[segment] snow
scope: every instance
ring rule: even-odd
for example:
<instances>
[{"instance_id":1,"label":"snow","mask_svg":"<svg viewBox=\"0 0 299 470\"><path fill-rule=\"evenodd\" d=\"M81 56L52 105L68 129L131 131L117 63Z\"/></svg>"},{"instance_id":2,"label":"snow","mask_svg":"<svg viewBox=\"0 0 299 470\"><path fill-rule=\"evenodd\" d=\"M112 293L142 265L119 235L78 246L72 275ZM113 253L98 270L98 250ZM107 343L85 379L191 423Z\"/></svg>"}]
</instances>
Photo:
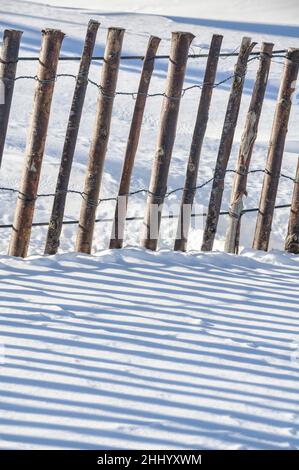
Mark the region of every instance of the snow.
<instances>
[{"instance_id":1,"label":"snow","mask_svg":"<svg viewBox=\"0 0 299 470\"><path fill-rule=\"evenodd\" d=\"M271 251L264 253L251 250L256 214L243 215L241 236L242 256L219 252L199 253L204 219L196 218L190 233L189 253L172 253L175 221L170 234L164 218L158 253L151 253L138 248L142 221L128 223L125 250L107 251L111 227L108 222L96 224L92 257L73 253L76 225L64 226L59 255L52 257L42 256L47 228L33 228L29 258L22 260L6 256L10 229L0 229L0 382L0 448L34 449L47 448L87 449L114 448L299 449L299 374L298 257L282 252L289 211L284 209L276 212L271 237ZM160 55L169 53L171 31L187 30L196 35L190 52L207 52L213 32L224 34L222 52L234 51L245 34L258 42L273 41L276 49L299 46L298 1L233 1L224 3L219 0L174 2L148 0L144 1L46 0L40 3L12 0L8 3L0 0L0 26L24 30L21 56L38 56L41 29L46 26L60 28L67 34L62 49L62 55L80 55L88 19L95 18L101 22L95 54L102 55L108 26L126 27L123 54L143 54L150 34L161 36ZM0 174L0 186L18 188L35 83L31 80L18 80L16 85L5 151ZM74 84L71 78L64 77L56 83L39 193L54 192ZM131 97L117 96L115 102L110 139L100 197L116 195L134 102ZM170 169L168 190L182 187L200 91L193 88L182 99L176 142ZM159 121L161 97L148 99L132 182L132 190L148 187ZM212 177L230 86L229 82L214 90L210 116L199 171L199 184ZM272 66L251 168L264 168L272 122L282 69L281 59L275 59ZM90 85L88 89L71 178L71 189L82 189L94 117L97 89ZM282 170L287 175L294 177L298 156L298 125L299 111L297 91L292 108ZM249 66L229 168L234 168L258 62L252 61ZM136 91L141 62L122 62L118 84L118 91ZM188 64L184 86L199 84L203 79L205 59L191 59ZM263 176L258 173L249 177L245 207L257 207ZM12 223L16 195L0 191L1 205L0 223ZM167 61L157 61L150 89L152 93L164 91ZM52 198L38 198L34 221L48 222ZM66 220L78 219L81 197L73 195L67 199ZM288 179L281 179L277 203L289 204L293 186ZM216 82L231 75L236 58L220 59ZM131 197L128 216L144 214L145 196L141 194ZM207 185L196 194L195 212L206 210L211 186ZM228 220L221 217L214 249L222 250ZM18 75L35 75L37 62L19 62ZM165 204L165 211L177 213L181 193L177 193ZM97 217L110 218L114 208L112 202L100 204ZM60 62L59 73L77 73L78 62ZM228 174L222 208L226 210L230 201L231 178ZM98 82L101 64L94 62L89 77Z\"/></svg>"},{"instance_id":2,"label":"snow","mask_svg":"<svg viewBox=\"0 0 299 470\"><path fill-rule=\"evenodd\" d=\"M196 36L191 47L191 52L207 52L212 34L221 32L224 36L222 52L231 52L240 46L242 36L247 35L259 43L264 40L274 42L276 50L298 45L299 27L294 24L299 6L293 2L274 2L269 11L269 24L258 24L267 2L228 2L226 9L220 8L214 18L212 6L216 2L188 2L189 11L194 13L187 18L185 4L164 2L101 2L101 7L91 1L71 7L42 5L31 2L12 0L1 11L1 26L24 30L21 55L37 56L40 45L40 29L46 26L60 28L67 34L62 47L62 55L77 55L81 53L87 22L92 17L101 21L95 54L102 54L108 27L114 25L126 28L123 50L124 54L144 54L150 33L162 37L158 52L163 55L169 53L171 30L188 30ZM16 84L6 148L1 171L1 186L18 188L35 83L31 80L18 80ZM63 77L58 79L56 84L39 193L50 193L54 191L73 91L73 78ZM102 198L117 194L119 180L134 102L131 97L116 96L111 131L101 191ZM192 88L182 99L176 140L170 169L168 190L172 190L183 185L200 90ZM148 187L158 128L162 97L148 98L131 186L132 191ZM230 81L214 90L209 120L199 170L199 184L212 177L230 88ZM282 69L281 58L273 62L251 168L264 169L275 105ZM87 93L71 178L71 189L82 189L95 112L97 89L90 85ZM299 145L297 124L299 117L298 94L295 93L282 170L285 174L294 177L297 163ZM229 168L234 169L258 62L252 61L249 66ZM141 65L140 61L122 61L117 91L136 92ZM270 248L282 249L287 229L288 209L276 210ZM202 83L206 59L189 59L184 86ZM263 174L256 173L249 177L245 208L258 206ZM2 209L0 223L8 224L12 222L17 195L0 191ZM243 216L240 244L247 248L251 246L256 218L256 212ZM112 223L99 223L96 228L94 239L94 252L108 247ZM167 61L158 60L149 93L164 92ZM33 228L30 253L43 253L47 228ZM48 222L52 202L52 198L39 198L36 205L35 221ZM76 225L68 225L63 231L61 252L74 251ZM204 221L200 218L190 232L189 249L200 250ZM145 193L136 195L130 199L129 216L143 216L145 209ZM216 81L218 82L231 75L236 57L220 59ZM72 195L67 201L65 217L74 221L79 216L81 197ZM197 192L194 211L200 213L206 210L211 188L210 184ZM126 243L138 246L142 220L128 223ZM277 204L289 204L293 188L289 180L281 179ZM221 216L215 245L215 249L222 249L227 226L227 219ZM37 63L33 62L19 62L18 75L35 75ZM177 192L166 202L165 211L178 213L181 192ZM114 211L114 202L100 204L96 217L109 218ZM222 210L227 210L230 199L232 174L227 174ZM58 72L77 74L78 62L61 62ZM0 253L6 254L10 229L0 229ZM174 241L162 224L161 248L172 248ZM248 11L261 11L260 15L255 14L256 20L237 21L237 15ZM90 78L98 82L101 64L95 62L91 67ZM233 9L236 13L230 23L225 18ZM202 4L209 21L198 14ZM225 20L219 21L221 11ZM176 221L172 225L175 234ZM148 15L147 7L153 14ZM285 15L285 20L277 21Z\"/></svg>"},{"instance_id":3,"label":"snow","mask_svg":"<svg viewBox=\"0 0 299 470\"><path fill-rule=\"evenodd\" d=\"M298 20L296 17L296 11L298 14L298 4L297 0L256 0L229 0L225 2L225 9L221 0L212 0L201 2L197 0L188 0L183 2L180 0L173 0L171 3L164 0L113 0L113 2L106 0L101 0L100 6L98 0L43 0L38 3L43 3L47 5L62 6L70 8L85 9L86 7L94 12L102 11L106 14L113 13L118 15L123 13L171 16L179 15L193 24L195 19L226 20L231 24L234 20L242 23L251 22L262 28L266 25L270 23L277 25L294 25L298 26Z\"/></svg>"},{"instance_id":4,"label":"snow","mask_svg":"<svg viewBox=\"0 0 299 470\"><path fill-rule=\"evenodd\" d=\"M298 257L276 252L265 254L247 251L241 256L222 254L181 254L164 251L156 254L133 247L122 250L104 251L95 256L68 254L45 257L33 256L25 260L1 257L1 305L0 309L1 337L6 351L1 370L1 430L0 447L21 449L60 448L76 449L115 448L284 449L299 449L298 385L299 381Z\"/></svg>"}]
</instances>

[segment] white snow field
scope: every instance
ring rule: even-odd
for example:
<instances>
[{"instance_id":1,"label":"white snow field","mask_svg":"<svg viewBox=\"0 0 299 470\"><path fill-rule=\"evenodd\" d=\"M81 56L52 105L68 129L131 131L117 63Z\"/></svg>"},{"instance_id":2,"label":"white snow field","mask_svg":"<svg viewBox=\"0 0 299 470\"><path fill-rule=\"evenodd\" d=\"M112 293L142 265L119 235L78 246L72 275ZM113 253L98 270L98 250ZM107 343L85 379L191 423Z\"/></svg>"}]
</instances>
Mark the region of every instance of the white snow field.
<instances>
[{"instance_id":1,"label":"white snow field","mask_svg":"<svg viewBox=\"0 0 299 470\"><path fill-rule=\"evenodd\" d=\"M282 252L289 211L276 210L271 239L271 251L267 253L251 251L256 214L243 215L240 256L222 253L227 219L221 218L214 253L200 253L203 221L191 229L188 254L172 253L173 240L164 222L158 253L151 253L138 248L142 221L128 222L125 249L116 251L107 250L111 223L98 223L95 228L93 254L88 256L73 253L76 226L66 226L63 231L59 255L43 257L46 228L33 228L29 256L24 260L6 256L10 229L0 229L0 449L299 449L299 257ZM159 53L168 55L171 31L186 30L196 34L190 52L207 52L213 32L224 34L222 52L236 51L244 34L260 43L265 40L275 42L275 49L299 46L299 5L297 1L218 0L146 1L45 0L41 3L14 0L0 2L0 27L24 30L20 56L38 56L40 44L40 30L45 27L61 28L66 34L61 54L72 56L80 54L88 20L93 17L101 22L95 54L102 55L108 26L126 27L123 54L143 54L150 34L162 37ZM0 186L18 188L23 160L35 82L29 78L16 81L5 152L0 173ZM56 83L39 193L54 192L74 84L70 77L60 77ZM134 102L131 97L116 96L111 131L100 197L116 195ZM182 99L177 135L169 177L169 190L182 187L200 91L193 88ZM148 99L132 182L132 190L148 187L161 106L161 96ZM214 90L209 122L199 170L199 184L212 176L230 87L229 81ZM251 169L264 169L282 67L282 58L273 61ZM90 84L87 94L70 183L71 189L82 189L95 111L97 89ZM282 171L294 178L299 151L299 103L297 90L292 109ZM249 65L229 168L234 168L258 61L252 61ZM136 60L121 63L118 91L137 91L141 62ZM16 195L0 190L0 224L10 224L13 219ZM202 83L206 59L189 59L184 86ZM258 173L249 177L246 207L257 207L263 176ZM164 91L167 61L157 61L150 89L152 93ZM52 198L39 198L36 205L35 222L48 222ZM67 201L65 219L76 220L80 210L81 196L70 196ZM219 61L217 82L231 76L236 58L230 57ZM293 183L282 178L276 203L290 204ZM128 216L144 214L145 196L140 194L130 199ZM211 186L207 185L196 194L195 213L207 206ZM19 62L17 75L35 75L37 62ZM114 208L113 201L99 205L97 217L110 218ZM77 73L78 62L60 62L59 73ZM230 198L231 178L228 174L222 208L226 211ZM89 77L98 82L102 64L94 61ZM176 193L168 202L175 213L182 193Z\"/></svg>"},{"instance_id":2,"label":"white snow field","mask_svg":"<svg viewBox=\"0 0 299 470\"><path fill-rule=\"evenodd\" d=\"M1 422L0 447L25 449L54 448L82 449L109 448L283 449L299 449L299 326L298 257L276 253L256 255L250 251L239 257L220 253L198 254L149 253L137 248L102 252L96 256L67 254L50 257L31 257L25 261L2 256L0 261L1 289L1 339L5 347L1 370Z\"/></svg>"}]
</instances>

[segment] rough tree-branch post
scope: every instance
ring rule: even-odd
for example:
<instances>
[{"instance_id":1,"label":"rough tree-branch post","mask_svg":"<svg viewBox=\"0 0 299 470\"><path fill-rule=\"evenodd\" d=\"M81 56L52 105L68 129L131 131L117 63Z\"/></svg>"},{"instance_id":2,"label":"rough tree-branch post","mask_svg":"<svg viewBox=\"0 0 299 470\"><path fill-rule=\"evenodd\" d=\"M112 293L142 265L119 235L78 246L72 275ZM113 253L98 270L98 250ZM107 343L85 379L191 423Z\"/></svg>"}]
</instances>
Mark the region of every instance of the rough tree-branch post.
<instances>
[{"instance_id":1,"label":"rough tree-branch post","mask_svg":"<svg viewBox=\"0 0 299 470\"><path fill-rule=\"evenodd\" d=\"M13 227L9 250L10 255L15 256L26 257L30 239L35 203L44 153L52 99L61 45L64 35L60 30L46 29L42 31L42 42L37 75L37 82L35 90L34 103L26 150L25 159L17 204L14 217Z\"/></svg>"},{"instance_id":2,"label":"rough tree-branch post","mask_svg":"<svg viewBox=\"0 0 299 470\"><path fill-rule=\"evenodd\" d=\"M0 94L0 168L1 166L8 124L10 111L12 100L16 74L19 50L22 33L22 31L14 30L5 30L4 29L0 62L0 87L1 85Z\"/></svg>"},{"instance_id":3,"label":"rough tree-branch post","mask_svg":"<svg viewBox=\"0 0 299 470\"><path fill-rule=\"evenodd\" d=\"M127 211L128 197L127 195L130 189L130 185L132 172L140 135L144 111L152 74L154 67L156 53L161 39L151 35L148 45L145 57L144 58L138 90L131 123L122 172L114 218L112 233L110 241L110 248L121 248L123 244L125 226L125 222ZM118 204L121 197L125 198L124 204Z\"/></svg>"},{"instance_id":4,"label":"rough tree-branch post","mask_svg":"<svg viewBox=\"0 0 299 470\"><path fill-rule=\"evenodd\" d=\"M290 212L288 228L288 232L285 244L285 248L289 253L299 254L299 158L298 158L296 175L294 185L291 208Z\"/></svg>"},{"instance_id":5,"label":"rough tree-branch post","mask_svg":"<svg viewBox=\"0 0 299 470\"><path fill-rule=\"evenodd\" d=\"M236 65L224 122L215 169L214 176L208 209L206 223L203 236L202 251L208 251L212 250L217 228L224 187L224 179L230 155L236 126L239 113L240 106L248 59L249 55L256 44L251 42L251 38L245 37L242 40Z\"/></svg>"},{"instance_id":6,"label":"rough tree-branch post","mask_svg":"<svg viewBox=\"0 0 299 470\"><path fill-rule=\"evenodd\" d=\"M108 32L100 83L100 87L97 105L96 118L92 142L89 155L88 167L85 180L84 191L85 197L82 203L76 243L76 251L89 254L91 252L94 227L104 163L110 131L113 104L116 88L122 46L124 34L124 29L118 28L109 28Z\"/></svg>"},{"instance_id":7,"label":"rough tree-branch post","mask_svg":"<svg viewBox=\"0 0 299 470\"><path fill-rule=\"evenodd\" d=\"M158 241L161 217L161 212L167 187L167 183L169 168L175 137L181 97L189 48L194 36L193 34L186 32L174 32L172 35L171 47L165 95L163 101L160 121L160 125L156 149L152 170L147 206L144 221L144 231L140 245L147 249L156 250ZM155 225L154 231L152 226Z\"/></svg>"},{"instance_id":8,"label":"rough tree-branch post","mask_svg":"<svg viewBox=\"0 0 299 470\"><path fill-rule=\"evenodd\" d=\"M243 207L243 199L247 192L246 188L247 184L247 174L249 170L252 153L257 134L268 78L271 62L271 56L274 44L270 43L262 43L260 54L260 60L253 91L243 133L237 162L236 173L234 178L229 213L229 218L225 244L225 251L231 253L236 253L238 247L237 245L238 235L240 231L241 218Z\"/></svg>"},{"instance_id":9,"label":"rough tree-branch post","mask_svg":"<svg viewBox=\"0 0 299 470\"><path fill-rule=\"evenodd\" d=\"M269 243L273 217L275 204L279 181L285 142L288 126L293 94L295 90L299 66L299 49L290 48L287 52L283 74L276 106L268 154L259 207L253 244L254 249L267 251Z\"/></svg>"},{"instance_id":10,"label":"rough tree-branch post","mask_svg":"<svg viewBox=\"0 0 299 470\"><path fill-rule=\"evenodd\" d=\"M98 29L99 25L98 21L90 20L88 26L86 36L75 87L68 123L58 176L53 204L46 241L45 254L55 254L59 246L59 241L62 228L67 193L73 160L83 107L88 81L88 75Z\"/></svg>"},{"instance_id":11,"label":"rough tree-branch post","mask_svg":"<svg viewBox=\"0 0 299 470\"><path fill-rule=\"evenodd\" d=\"M194 201L200 156L209 117L209 112L219 57L223 36L219 35L213 35L209 51L204 78L198 109L192 140L186 173L184 188L181 203L176 238L174 246L174 250L186 251L187 247L187 242L190 223L190 212ZM191 209L185 210L186 207Z\"/></svg>"}]
</instances>

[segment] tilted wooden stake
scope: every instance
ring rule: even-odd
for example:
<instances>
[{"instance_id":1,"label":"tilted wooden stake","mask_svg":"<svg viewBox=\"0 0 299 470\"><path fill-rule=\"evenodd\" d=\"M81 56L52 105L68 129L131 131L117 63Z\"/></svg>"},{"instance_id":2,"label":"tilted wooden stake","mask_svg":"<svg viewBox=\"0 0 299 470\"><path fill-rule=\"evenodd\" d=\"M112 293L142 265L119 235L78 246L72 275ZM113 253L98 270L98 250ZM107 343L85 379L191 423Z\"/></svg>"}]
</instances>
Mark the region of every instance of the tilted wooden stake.
<instances>
[{"instance_id":1,"label":"tilted wooden stake","mask_svg":"<svg viewBox=\"0 0 299 470\"><path fill-rule=\"evenodd\" d=\"M174 32L172 35L171 47L165 95L162 106L159 132L151 176L150 191L147 201L147 205L144 223L144 233L141 242L142 247L156 251L161 218L161 211L167 187L167 183L169 168L175 137L181 97L189 48L194 36L193 34L184 32ZM156 210L158 206L159 208L157 223L153 235L152 225L156 215Z\"/></svg>"},{"instance_id":2,"label":"tilted wooden stake","mask_svg":"<svg viewBox=\"0 0 299 470\"><path fill-rule=\"evenodd\" d=\"M76 242L76 251L89 254L91 252L96 212L98 203L103 168L109 136L113 104L116 87L121 52L124 33L124 29L116 28L109 28L108 32L104 58L104 62L101 73L100 88L97 105L96 119L89 157L87 172L85 180L84 191L85 197L82 203Z\"/></svg>"},{"instance_id":3,"label":"tilted wooden stake","mask_svg":"<svg viewBox=\"0 0 299 470\"><path fill-rule=\"evenodd\" d=\"M88 26L86 36L75 87L68 123L61 161L56 187L55 194L47 236L45 254L55 254L59 246L59 241L61 232L67 194L73 159L82 113L85 96L88 83L88 75L99 24L98 21L90 20Z\"/></svg>"},{"instance_id":4,"label":"tilted wooden stake","mask_svg":"<svg viewBox=\"0 0 299 470\"><path fill-rule=\"evenodd\" d=\"M129 191L132 172L140 135L143 116L148 92L151 78L154 67L155 56L160 42L160 38L152 36L149 40L146 54L144 58L137 96L134 108L125 155L118 195L120 197L125 197L125 204L120 205L117 200L115 212L114 220L110 242L110 248L121 248L123 244L124 231L125 227L125 221L127 210L128 198L127 194Z\"/></svg>"},{"instance_id":5,"label":"tilted wooden stake","mask_svg":"<svg viewBox=\"0 0 299 470\"><path fill-rule=\"evenodd\" d=\"M202 245L202 251L208 251L212 250L217 228L224 187L224 180L228 162L230 155L236 126L238 117L247 65L249 55L256 43L252 43L250 38L244 37L241 43L240 50L235 68L235 72L232 84L224 122L217 159L208 209L207 216Z\"/></svg>"},{"instance_id":6,"label":"tilted wooden stake","mask_svg":"<svg viewBox=\"0 0 299 470\"><path fill-rule=\"evenodd\" d=\"M296 174L293 193L290 213L289 220L288 228L288 232L285 244L285 250L291 253L299 254L299 158L298 158Z\"/></svg>"},{"instance_id":7,"label":"tilted wooden stake","mask_svg":"<svg viewBox=\"0 0 299 470\"><path fill-rule=\"evenodd\" d=\"M290 48L287 52L283 74L276 106L268 154L259 207L253 244L254 249L267 251L269 243L275 204L278 187L284 148L293 94L295 90L299 66L299 49Z\"/></svg>"},{"instance_id":8,"label":"tilted wooden stake","mask_svg":"<svg viewBox=\"0 0 299 470\"><path fill-rule=\"evenodd\" d=\"M14 30L4 30L0 62L0 140L0 168L1 165L6 136L13 93L18 60L19 47L22 34L22 31Z\"/></svg>"},{"instance_id":9,"label":"tilted wooden stake","mask_svg":"<svg viewBox=\"0 0 299 470\"><path fill-rule=\"evenodd\" d=\"M262 43L260 55L260 60L250 104L242 137L240 147L237 163L236 172L234 179L229 212L229 221L225 244L225 251L231 253L236 253L238 234L240 230L241 217L243 208L243 198L246 194L247 178L247 174L249 170L252 153L257 134L268 78L271 61L271 56L274 44L270 43Z\"/></svg>"},{"instance_id":10,"label":"tilted wooden stake","mask_svg":"<svg viewBox=\"0 0 299 470\"><path fill-rule=\"evenodd\" d=\"M9 249L9 254L13 256L18 256L25 257L27 254L30 238L33 216L42 163L44 152L52 98L61 45L64 35L60 30L46 29L42 31L42 43L39 62L31 123L27 144L25 161L14 219L13 228Z\"/></svg>"},{"instance_id":11,"label":"tilted wooden stake","mask_svg":"<svg viewBox=\"0 0 299 470\"><path fill-rule=\"evenodd\" d=\"M187 242L190 223L190 217L186 216L188 211L183 209L188 205L192 206L194 201L198 170L201 151L209 116L209 111L216 74L218 62L223 36L219 35L213 35L209 51L204 78L202 90L198 108L197 116L193 134L190 152L188 162L183 193L181 202L180 213L178 223L177 234L174 247L174 250L186 251L187 247Z\"/></svg>"}]
</instances>

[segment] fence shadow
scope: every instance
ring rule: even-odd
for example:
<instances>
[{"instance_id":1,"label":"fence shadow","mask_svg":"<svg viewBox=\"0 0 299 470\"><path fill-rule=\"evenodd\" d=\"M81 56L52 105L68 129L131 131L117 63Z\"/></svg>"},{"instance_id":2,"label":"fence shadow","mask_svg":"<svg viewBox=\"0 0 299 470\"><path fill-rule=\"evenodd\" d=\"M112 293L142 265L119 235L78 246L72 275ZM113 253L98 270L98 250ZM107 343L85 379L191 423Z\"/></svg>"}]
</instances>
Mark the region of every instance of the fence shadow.
<instances>
[{"instance_id":1,"label":"fence shadow","mask_svg":"<svg viewBox=\"0 0 299 470\"><path fill-rule=\"evenodd\" d=\"M268 23L264 23L227 20L212 19L206 18L190 17L167 15L155 15L146 13L137 15L156 16L161 16L177 23L190 25L233 30L253 33L274 35L298 38L299 34L299 27L296 25L285 25ZM106 12L101 14L112 16L135 15L135 13L121 12Z\"/></svg>"},{"instance_id":2,"label":"fence shadow","mask_svg":"<svg viewBox=\"0 0 299 470\"><path fill-rule=\"evenodd\" d=\"M1 448L24 446L62 448L215 448L298 449L298 364L291 361L298 324L297 262L285 269L283 265L271 265L245 257L237 257L218 253L206 255L188 256L181 254L160 253L159 257L138 249L127 249L115 252L105 252L99 257L68 254L47 258L29 258L27 262L1 257L1 339L5 346L5 360L1 367Z\"/></svg>"}]
</instances>

